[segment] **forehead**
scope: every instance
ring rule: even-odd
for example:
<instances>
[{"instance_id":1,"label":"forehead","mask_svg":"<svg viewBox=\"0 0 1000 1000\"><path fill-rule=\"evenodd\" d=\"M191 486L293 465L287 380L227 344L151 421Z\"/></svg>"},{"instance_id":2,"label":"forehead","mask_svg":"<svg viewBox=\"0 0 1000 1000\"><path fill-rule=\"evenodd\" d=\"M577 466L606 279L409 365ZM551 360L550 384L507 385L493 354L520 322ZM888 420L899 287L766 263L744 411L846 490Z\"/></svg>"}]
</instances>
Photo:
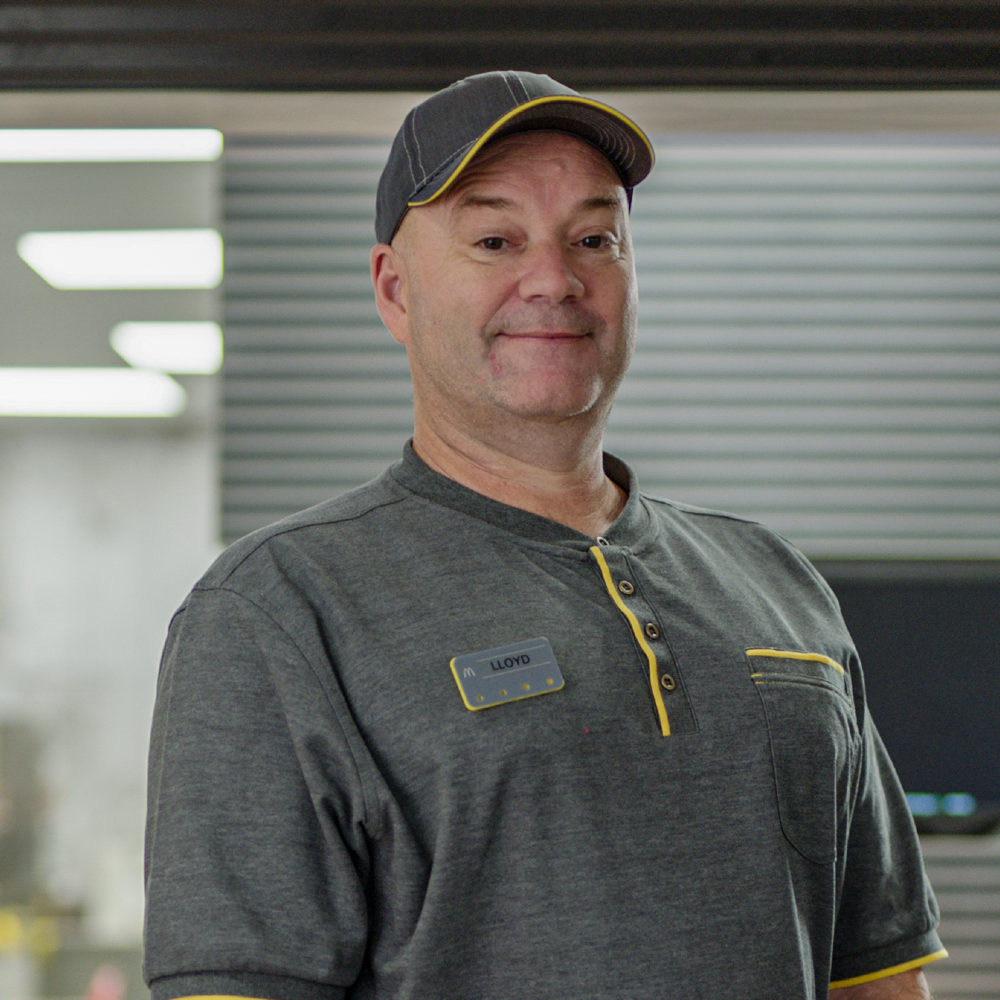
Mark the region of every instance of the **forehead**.
<instances>
[{"instance_id":1,"label":"forehead","mask_svg":"<svg viewBox=\"0 0 1000 1000\"><path fill-rule=\"evenodd\" d=\"M566 183L581 182L624 189L616 170L605 156L583 140L566 133L550 131L530 131L515 134L498 139L484 147L457 179L448 194L448 198L455 198L473 186L491 182L517 181L529 175Z\"/></svg>"}]
</instances>

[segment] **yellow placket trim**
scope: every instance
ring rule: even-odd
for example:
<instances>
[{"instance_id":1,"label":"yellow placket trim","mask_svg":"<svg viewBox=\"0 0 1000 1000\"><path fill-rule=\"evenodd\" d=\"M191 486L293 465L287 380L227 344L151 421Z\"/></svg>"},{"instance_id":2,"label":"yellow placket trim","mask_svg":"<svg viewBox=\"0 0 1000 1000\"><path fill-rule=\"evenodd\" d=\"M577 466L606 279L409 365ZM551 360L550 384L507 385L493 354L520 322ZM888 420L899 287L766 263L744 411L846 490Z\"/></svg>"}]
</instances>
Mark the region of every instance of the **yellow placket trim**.
<instances>
[{"instance_id":1,"label":"yellow placket trim","mask_svg":"<svg viewBox=\"0 0 1000 1000\"><path fill-rule=\"evenodd\" d=\"M614 584L609 568L599 546L594 545L590 550L598 565L607 590L615 604L629 623L636 640L646 657L649 665L649 679L652 693L657 712L662 735L666 736L670 735L670 726L667 712L660 691L660 682L656 655L647 642L637 618L621 599Z\"/></svg>"}]
</instances>

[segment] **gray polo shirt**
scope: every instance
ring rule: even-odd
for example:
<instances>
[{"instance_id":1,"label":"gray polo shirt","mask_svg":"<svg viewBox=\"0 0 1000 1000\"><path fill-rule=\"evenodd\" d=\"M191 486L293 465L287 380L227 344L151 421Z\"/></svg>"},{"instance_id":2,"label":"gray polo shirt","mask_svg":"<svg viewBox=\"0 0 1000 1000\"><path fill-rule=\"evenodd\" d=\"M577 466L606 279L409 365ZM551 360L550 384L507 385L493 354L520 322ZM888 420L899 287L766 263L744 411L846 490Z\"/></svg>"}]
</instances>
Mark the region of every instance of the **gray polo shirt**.
<instances>
[{"instance_id":1,"label":"gray polo shirt","mask_svg":"<svg viewBox=\"0 0 1000 1000\"><path fill-rule=\"evenodd\" d=\"M155 1000L210 993L291 1000L377 997L404 1000L643 998L764 1000L825 997L828 988L938 954L937 914L902 791L866 709L859 661L830 589L797 550L758 523L644 496L625 465L609 457L605 468L630 494L625 510L600 542L557 523L488 499L436 474L407 449L404 459L372 483L249 536L228 549L195 588L171 623L159 681L151 750L147 855L146 971Z\"/></svg>"}]
</instances>

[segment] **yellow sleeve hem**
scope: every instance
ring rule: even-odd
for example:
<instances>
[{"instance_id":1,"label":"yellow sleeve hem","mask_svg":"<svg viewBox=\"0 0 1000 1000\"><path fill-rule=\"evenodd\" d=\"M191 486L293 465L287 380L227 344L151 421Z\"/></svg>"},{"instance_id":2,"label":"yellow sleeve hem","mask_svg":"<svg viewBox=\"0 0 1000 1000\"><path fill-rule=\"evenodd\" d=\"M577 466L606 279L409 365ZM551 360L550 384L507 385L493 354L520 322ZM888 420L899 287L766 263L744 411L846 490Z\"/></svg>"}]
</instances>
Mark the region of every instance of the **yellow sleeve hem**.
<instances>
[{"instance_id":1,"label":"yellow sleeve hem","mask_svg":"<svg viewBox=\"0 0 1000 1000\"><path fill-rule=\"evenodd\" d=\"M193 995L180 998L177 1000L257 1000L257 998L250 998L241 996L225 995Z\"/></svg>"},{"instance_id":2,"label":"yellow sleeve hem","mask_svg":"<svg viewBox=\"0 0 1000 1000\"><path fill-rule=\"evenodd\" d=\"M830 983L830 989L839 989L874 981L914 969L934 961L948 957L947 949L942 949L926 956L872 973L848 979Z\"/></svg>"}]
</instances>

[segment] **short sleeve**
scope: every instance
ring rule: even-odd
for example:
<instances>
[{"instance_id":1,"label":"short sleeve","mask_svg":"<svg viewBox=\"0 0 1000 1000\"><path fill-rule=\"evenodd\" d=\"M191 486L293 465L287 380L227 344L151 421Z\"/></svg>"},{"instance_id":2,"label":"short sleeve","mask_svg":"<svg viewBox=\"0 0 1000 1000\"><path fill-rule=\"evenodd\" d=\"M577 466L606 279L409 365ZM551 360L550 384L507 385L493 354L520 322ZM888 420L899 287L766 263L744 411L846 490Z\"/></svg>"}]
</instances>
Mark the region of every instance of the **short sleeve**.
<instances>
[{"instance_id":1,"label":"short sleeve","mask_svg":"<svg viewBox=\"0 0 1000 1000\"><path fill-rule=\"evenodd\" d=\"M349 747L315 668L289 635L259 608L236 592L196 589L172 622L161 666L151 740L146 855L145 973L155 1000L194 995L223 994L287 1000L338 1000L358 976L367 942L365 800Z\"/></svg>"},{"instance_id":2,"label":"short sleeve","mask_svg":"<svg viewBox=\"0 0 1000 1000\"><path fill-rule=\"evenodd\" d=\"M872 719L865 713L862 720L858 786L847 844L844 881L835 932L831 985L837 988L888 975L946 955L937 934L938 908L925 874L916 833L904 793Z\"/></svg>"}]
</instances>

